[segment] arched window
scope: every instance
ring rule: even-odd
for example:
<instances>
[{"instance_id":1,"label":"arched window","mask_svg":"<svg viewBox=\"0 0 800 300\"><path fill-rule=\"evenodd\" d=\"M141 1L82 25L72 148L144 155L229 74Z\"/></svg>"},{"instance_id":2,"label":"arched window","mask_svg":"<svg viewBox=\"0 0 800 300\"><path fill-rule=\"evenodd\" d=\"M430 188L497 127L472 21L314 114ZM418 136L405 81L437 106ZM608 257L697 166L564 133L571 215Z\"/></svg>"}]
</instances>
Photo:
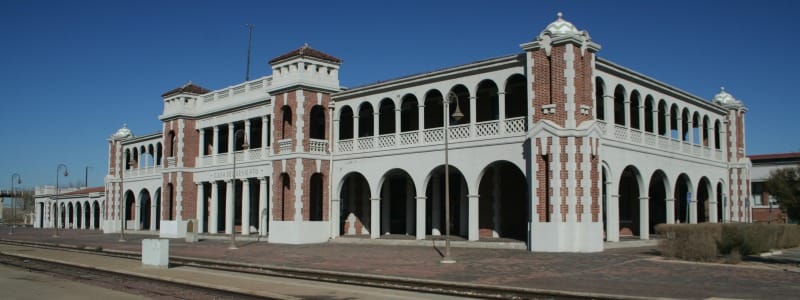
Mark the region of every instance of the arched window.
<instances>
[{"instance_id":1,"label":"arched window","mask_svg":"<svg viewBox=\"0 0 800 300\"><path fill-rule=\"evenodd\" d=\"M701 143L701 133L700 129L702 124L701 125L701 121L700 116L698 112L694 112L693 116L692 117L692 123L691 128L693 136L693 140L691 141L690 142L696 145L700 145Z\"/></svg>"},{"instance_id":2,"label":"arched window","mask_svg":"<svg viewBox=\"0 0 800 300\"><path fill-rule=\"evenodd\" d=\"M518 74L510 76L507 81L505 91L505 118L511 118L523 117L527 116L527 84L524 76Z\"/></svg>"},{"instance_id":3,"label":"arched window","mask_svg":"<svg viewBox=\"0 0 800 300\"><path fill-rule=\"evenodd\" d=\"M379 105L379 135L395 133L395 102L388 98L384 98Z\"/></svg>"},{"instance_id":4,"label":"arched window","mask_svg":"<svg viewBox=\"0 0 800 300\"><path fill-rule=\"evenodd\" d=\"M715 149L721 149L721 143L720 139L721 135L720 121L718 120L716 120L714 126L715 145Z\"/></svg>"},{"instance_id":5,"label":"arched window","mask_svg":"<svg viewBox=\"0 0 800 300\"><path fill-rule=\"evenodd\" d=\"M618 125L626 125L625 118L625 90L621 85L617 85L615 89L614 96L614 123Z\"/></svg>"},{"instance_id":6,"label":"arched window","mask_svg":"<svg viewBox=\"0 0 800 300\"><path fill-rule=\"evenodd\" d=\"M443 97L441 93L437 90L431 90L426 93L425 97L424 106L424 128L427 129L434 128L443 127Z\"/></svg>"},{"instance_id":7,"label":"arched window","mask_svg":"<svg viewBox=\"0 0 800 300\"><path fill-rule=\"evenodd\" d=\"M282 123L281 121L281 134L280 139L286 139L291 138L292 134L292 119L293 117L292 110L289 106L285 105L281 108Z\"/></svg>"},{"instance_id":8,"label":"arched window","mask_svg":"<svg viewBox=\"0 0 800 300\"><path fill-rule=\"evenodd\" d=\"M706 114L703 118L702 125L702 130L703 134L702 139L702 145L706 147L709 147L709 134L711 134L710 129L709 119L707 115Z\"/></svg>"},{"instance_id":9,"label":"arched window","mask_svg":"<svg viewBox=\"0 0 800 300\"><path fill-rule=\"evenodd\" d=\"M374 116L373 109L371 104L365 101L360 107L358 116L359 124L358 128L359 132L358 136L361 137L374 136L374 120L373 122Z\"/></svg>"},{"instance_id":10,"label":"arched window","mask_svg":"<svg viewBox=\"0 0 800 300\"><path fill-rule=\"evenodd\" d=\"M499 98L497 85L492 80L483 80L478 86L476 94L476 122L481 122L494 120L498 120L499 116Z\"/></svg>"},{"instance_id":11,"label":"arched window","mask_svg":"<svg viewBox=\"0 0 800 300\"><path fill-rule=\"evenodd\" d=\"M689 125L690 119L690 114L688 108L684 108L682 111L681 116L682 120L681 124L682 132L681 140L684 141L689 142L688 135L688 133L690 129Z\"/></svg>"},{"instance_id":12,"label":"arched window","mask_svg":"<svg viewBox=\"0 0 800 300\"><path fill-rule=\"evenodd\" d=\"M129 170L131 167L132 157L130 149L125 149L124 159L123 164L123 170Z\"/></svg>"},{"instance_id":13,"label":"arched window","mask_svg":"<svg viewBox=\"0 0 800 300\"><path fill-rule=\"evenodd\" d=\"M667 124L668 126L667 117L667 106L666 102L662 99L659 101L658 108L658 135L663 136L667 136L668 129Z\"/></svg>"},{"instance_id":14,"label":"arched window","mask_svg":"<svg viewBox=\"0 0 800 300\"><path fill-rule=\"evenodd\" d=\"M600 77L596 77L595 88L595 109L596 119L601 120L605 120L605 109L604 105L605 85L604 81Z\"/></svg>"},{"instance_id":15,"label":"arched window","mask_svg":"<svg viewBox=\"0 0 800 300\"><path fill-rule=\"evenodd\" d=\"M156 165L160 166L161 164L162 166L163 152L163 147L161 142L158 142L156 145Z\"/></svg>"},{"instance_id":16,"label":"arched window","mask_svg":"<svg viewBox=\"0 0 800 300\"><path fill-rule=\"evenodd\" d=\"M457 121L449 117L455 112L456 108L455 102L449 105L450 110L448 113L448 119L450 119L451 125L469 124L472 120L470 109L470 95L468 89L464 86L459 84L452 88L451 91L456 94L460 108L461 112L463 113L463 117Z\"/></svg>"},{"instance_id":17,"label":"arched window","mask_svg":"<svg viewBox=\"0 0 800 300\"><path fill-rule=\"evenodd\" d=\"M339 140L348 140L353 138L353 125L354 127L353 119L354 117L352 108L349 106L344 106L341 110L339 117Z\"/></svg>"},{"instance_id":18,"label":"arched window","mask_svg":"<svg viewBox=\"0 0 800 300\"><path fill-rule=\"evenodd\" d=\"M324 140L326 135L325 109L320 105L316 105L311 108L310 116L309 137L312 139Z\"/></svg>"},{"instance_id":19,"label":"arched window","mask_svg":"<svg viewBox=\"0 0 800 300\"><path fill-rule=\"evenodd\" d=\"M174 130L170 130L168 133L168 147L169 153L168 157L174 157L175 155L175 148L176 138Z\"/></svg>"},{"instance_id":20,"label":"arched window","mask_svg":"<svg viewBox=\"0 0 800 300\"><path fill-rule=\"evenodd\" d=\"M654 124L653 115L655 111L654 110L654 99L649 94L645 99L644 119L645 121L645 131L650 133L654 132Z\"/></svg>"},{"instance_id":21,"label":"arched window","mask_svg":"<svg viewBox=\"0 0 800 300\"><path fill-rule=\"evenodd\" d=\"M403 97L401 101L401 132L414 131L419 129L419 115L418 102L415 96L411 94L408 94Z\"/></svg>"},{"instance_id":22,"label":"arched window","mask_svg":"<svg viewBox=\"0 0 800 300\"><path fill-rule=\"evenodd\" d=\"M630 99L630 118L631 128L637 129L641 129L639 118L640 118L640 113L639 109L640 103L640 97L638 91L634 90L631 94Z\"/></svg>"},{"instance_id":23,"label":"arched window","mask_svg":"<svg viewBox=\"0 0 800 300\"><path fill-rule=\"evenodd\" d=\"M671 134L670 134L672 139L678 140L680 139L679 135L679 131L678 129L680 125L679 121L680 121L681 116L677 105L673 103L670 109L670 130Z\"/></svg>"}]
</instances>

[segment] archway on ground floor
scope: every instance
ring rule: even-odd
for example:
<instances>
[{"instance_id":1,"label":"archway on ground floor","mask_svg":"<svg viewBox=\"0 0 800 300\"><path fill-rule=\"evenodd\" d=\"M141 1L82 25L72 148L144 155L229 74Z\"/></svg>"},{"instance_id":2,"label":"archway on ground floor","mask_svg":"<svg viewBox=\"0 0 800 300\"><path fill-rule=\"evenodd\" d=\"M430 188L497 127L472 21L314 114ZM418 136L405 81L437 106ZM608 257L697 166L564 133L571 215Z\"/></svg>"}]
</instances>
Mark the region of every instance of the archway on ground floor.
<instances>
[{"instance_id":1,"label":"archway on ground floor","mask_svg":"<svg viewBox=\"0 0 800 300\"><path fill-rule=\"evenodd\" d=\"M710 215L710 211L717 208L709 205L710 203L712 188L711 184L708 178L702 177L699 182L697 190L697 195L696 199L697 203L697 223L707 222L711 221Z\"/></svg>"},{"instance_id":2,"label":"archway on ground floor","mask_svg":"<svg viewBox=\"0 0 800 300\"><path fill-rule=\"evenodd\" d=\"M649 227L648 229L651 234L655 234L655 225L667 223L667 203L666 199L668 198L669 184L666 174L661 170L656 170L652 175L650 180L648 189L649 205Z\"/></svg>"},{"instance_id":3,"label":"archway on ground floor","mask_svg":"<svg viewBox=\"0 0 800 300\"><path fill-rule=\"evenodd\" d=\"M490 164L481 172L478 191L479 196L478 211L479 218L478 222L480 238L509 238L527 242L527 223L529 219L529 210L528 205L529 201L527 180L523 172L515 165L507 161L497 161Z\"/></svg>"},{"instance_id":4,"label":"archway on ground floor","mask_svg":"<svg viewBox=\"0 0 800 300\"><path fill-rule=\"evenodd\" d=\"M161 188L157 188L154 194L153 193L153 198L155 198L154 204L155 208L155 213L153 217L155 218L155 230L160 230L161 213L162 209L161 206L162 202L161 199L162 197L161 192Z\"/></svg>"},{"instance_id":5,"label":"archway on ground floor","mask_svg":"<svg viewBox=\"0 0 800 300\"><path fill-rule=\"evenodd\" d=\"M716 192L717 190L716 196L717 202L716 206L718 214L718 222L722 223L726 221L727 220L726 215L724 208L723 185L720 181L718 184L717 182Z\"/></svg>"},{"instance_id":6,"label":"archway on ground floor","mask_svg":"<svg viewBox=\"0 0 800 300\"><path fill-rule=\"evenodd\" d=\"M607 240L608 235L606 231L608 227L607 221L608 211L608 185L610 184L609 180L608 169L604 161L602 167L602 174L601 176L602 180L601 185L602 189L601 190L602 212L602 219L603 237L604 241Z\"/></svg>"},{"instance_id":7,"label":"archway on ground floor","mask_svg":"<svg viewBox=\"0 0 800 300\"><path fill-rule=\"evenodd\" d=\"M95 200L92 205L93 207L93 211L94 221L93 228L95 229L99 229L100 227L100 206L99 202Z\"/></svg>"},{"instance_id":8,"label":"archway on ground floor","mask_svg":"<svg viewBox=\"0 0 800 300\"><path fill-rule=\"evenodd\" d=\"M324 203L323 198L324 194L323 175L320 173L315 173L310 176L309 181L309 208L308 210L309 214L308 219L311 221L323 221ZM251 212L253 211L251 208Z\"/></svg>"},{"instance_id":9,"label":"archway on ground floor","mask_svg":"<svg viewBox=\"0 0 800 300\"><path fill-rule=\"evenodd\" d=\"M259 206L260 196L262 192L260 189L260 181L256 178L248 178L249 192L249 200L250 198L249 207L249 212L247 217L249 218L249 225L257 230L254 232L258 232L260 224L258 220L259 212L258 210ZM253 232L253 230L250 231Z\"/></svg>"},{"instance_id":10,"label":"archway on ground floor","mask_svg":"<svg viewBox=\"0 0 800 300\"><path fill-rule=\"evenodd\" d=\"M369 234L371 230L371 203L370 199L371 191L367 180L361 173L353 172L346 175L342 180L340 191L341 204L339 225L342 235L356 235ZM376 227L375 230L380 230Z\"/></svg>"},{"instance_id":11,"label":"archway on ground floor","mask_svg":"<svg viewBox=\"0 0 800 300\"><path fill-rule=\"evenodd\" d=\"M226 218L227 214L226 212L227 208L226 203L226 198L228 186L229 184L225 182L217 182L217 215L212 217L217 220L216 228L217 232L225 232Z\"/></svg>"},{"instance_id":12,"label":"archway on ground floor","mask_svg":"<svg viewBox=\"0 0 800 300\"><path fill-rule=\"evenodd\" d=\"M139 225L138 229L145 230L151 230L150 222L152 220L151 215L151 206L152 206L150 194L147 189L142 189L139 194L139 209L138 213L139 219L137 220Z\"/></svg>"},{"instance_id":13,"label":"archway on ground floor","mask_svg":"<svg viewBox=\"0 0 800 300\"><path fill-rule=\"evenodd\" d=\"M678 177L676 182L674 198L675 198L675 223L690 223L690 212L688 200L692 197L691 192L691 182L688 175L682 173Z\"/></svg>"},{"instance_id":14,"label":"archway on ground floor","mask_svg":"<svg viewBox=\"0 0 800 300\"><path fill-rule=\"evenodd\" d=\"M68 207L67 212L67 221L66 228L70 228L75 229L74 225L76 220L74 218L75 209L73 203L68 203L67 206Z\"/></svg>"},{"instance_id":15,"label":"archway on ground floor","mask_svg":"<svg viewBox=\"0 0 800 300\"><path fill-rule=\"evenodd\" d=\"M408 173L401 169L391 169L384 176L381 183L380 192L381 227L380 234L386 234L415 235L416 231L416 188L412 179Z\"/></svg>"},{"instance_id":16,"label":"archway on ground floor","mask_svg":"<svg viewBox=\"0 0 800 300\"><path fill-rule=\"evenodd\" d=\"M40 228L44 228L45 211L44 210L45 207L44 203L38 203L39 209L39 217L38 221L39 225L38 227Z\"/></svg>"},{"instance_id":17,"label":"archway on ground floor","mask_svg":"<svg viewBox=\"0 0 800 300\"><path fill-rule=\"evenodd\" d=\"M59 205L59 209L58 211L60 215L58 225L61 228L66 229L67 227L68 221L67 217L68 217L67 205L64 203L60 203Z\"/></svg>"},{"instance_id":18,"label":"archway on ground floor","mask_svg":"<svg viewBox=\"0 0 800 300\"><path fill-rule=\"evenodd\" d=\"M125 205L124 210L124 218L125 222L123 222L125 230L126 229L131 229L129 228L128 227L128 221L133 220L135 205L135 198L133 193L130 189L125 192L124 201Z\"/></svg>"},{"instance_id":19,"label":"archway on ground floor","mask_svg":"<svg viewBox=\"0 0 800 300\"><path fill-rule=\"evenodd\" d=\"M89 202L85 202L83 205L83 219L84 227L87 229L93 229L93 225L91 222L92 211L91 210L91 206Z\"/></svg>"},{"instance_id":20,"label":"archway on ground floor","mask_svg":"<svg viewBox=\"0 0 800 300\"><path fill-rule=\"evenodd\" d=\"M631 165L626 167L623 171L620 177L618 194L619 196L619 232L620 236L639 236L641 232L640 223L640 202L642 182L642 178L640 173L637 168Z\"/></svg>"},{"instance_id":21,"label":"archway on ground floor","mask_svg":"<svg viewBox=\"0 0 800 300\"><path fill-rule=\"evenodd\" d=\"M74 204L75 213L74 218L74 222L72 227L75 229L81 229L83 224L83 208L79 201Z\"/></svg>"},{"instance_id":22,"label":"archway on ground floor","mask_svg":"<svg viewBox=\"0 0 800 300\"><path fill-rule=\"evenodd\" d=\"M230 188L233 188L233 200L234 198L233 207L233 230L237 232L241 232L241 227L243 223L243 217L242 213L243 209L243 182L239 179L237 179ZM230 215L229 213L225 215Z\"/></svg>"},{"instance_id":23,"label":"archway on ground floor","mask_svg":"<svg viewBox=\"0 0 800 300\"><path fill-rule=\"evenodd\" d=\"M426 204L426 212L431 212L426 215L426 233L433 235L441 235L446 233L445 221L446 217L445 212L446 205L445 196L445 166L441 165L434 169L429 175L426 190L426 196L428 200ZM459 236L466 238L468 233L468 187L464 177L459 169L451 165L449 167L450 225L450 235Z\"/></svg>"}]
</instances>

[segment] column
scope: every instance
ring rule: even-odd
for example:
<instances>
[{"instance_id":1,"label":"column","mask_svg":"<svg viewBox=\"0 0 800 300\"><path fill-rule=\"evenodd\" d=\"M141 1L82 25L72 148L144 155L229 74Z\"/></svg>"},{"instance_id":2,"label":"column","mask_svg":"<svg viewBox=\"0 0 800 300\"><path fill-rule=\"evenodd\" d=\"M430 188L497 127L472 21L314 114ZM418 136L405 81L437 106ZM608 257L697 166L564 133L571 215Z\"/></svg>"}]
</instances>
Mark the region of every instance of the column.
<instances>
[{"instance_id":1,"label":"column","mask_svg":"<svg viewBox=\"0 0 800 300\"><path fill-rule=\"evenodd\" d=\"M372 198L371 201L370 214L371 212L370 236L371 239L379 238L380 234L380 229L379 227L381 223L380 212L380 198Z\"/></svg>"},{"instance_id":2,"label":"column","mask_svg":"<svg viewBox=\"0 0 800 300\"><path fill-rule=\"evenodd\" d=\"M418 108L418 138L417 143L424 143L424 132L423 134L425 127L424 128L425 113L425 106L423 105L419 105ZM422 99L422 100L424 104L424 99Z\"/></svg>"},{"instance_id":3,"label":"column","mask_svg":"<svg viewBox=\"0 0 800 300\"><path fill-rule=\"evenodd\" d=\"M261 145L263 153L262 157L265 158L269 155L269 149L271 149L271 147L267 147L269 146L267 145L272 143L268 142L267 136L271 136L272 135L267 132L268 124L268 120L267 116L262 116L262 122L261 141L262 141ZM259 229L261 228L259 224Z\"/></svg>"},{"instance_id":4,"label":"column","mask_svg":"<svg viewBox=\"0 0 800 300\"><path fill-rule=\"evenodd\" d=\"M225 234L232 234L234 227L234 199L235 181L231 180L226 181L226 199L225 203L226 207L225 216Z\"/></svg>"},{"instance_id":5,"label":"column","mask_svg":"<svg viewBox=\"0 0 800 300\"><path fill-rule=\"evenodd\" d=\"M690 118L687 123L688 123L688 143L690 144L694 144L694 134L693 125L694 127L693 119Z\"/></svg>"},{"instance_id":6,"label":"column","mask_svg":"<svg viewBox=\"0 0 800 300\"><path fill-rule=\"evenodd\" d=\"M683 129L683 125L681 115L679 111L677 118L676 116L677 129L678 135L677 141L682 141L683 137L683 133L684 133Z\"/></svg>"},{"instance_id":7,"label":"column","mask_svg":"<svg viewBox=\"0 0 800 300\"><path fill-rule=\"evenodd\" d=\"M217 181L211 181L211 201L210 206L208 232L215 235L218 231L218 216L219 212L218 203L218 197L219 189Z\"/></svg>"},{"instance_id":8,"label":"column","mask_svg":"<svg viewBox=\"0 0 800 300\"><path fill-rule=\"evenodd\" d=\"M149 230L152 231L156 231L156 219L157 209L156 202L155 200L151 198L150 213L150 224Z\"/></svg>"},{"instance_id":9,"label":"column","mask_svg":"<svg viewBox=\"0 0 800 300\"><path fill-rule=\"evenodd\" d=\"M468 240L473 241L477 241L479 238L479 219L478 205L479 195L468 195Z\"/></svg>"},{"instance_id":10,"label":"column","mask_svg":"<svg viewBox=\"0 0 800 300\"><path fill-rule=\"evenodd\" d=\"M204 134L205 128L201 128L199 131L199 138L198 151L198 155L201 159L202 162L202 157L206 155L205 154L204 149L205 151L205 136Z\"/></svg>"},{"instance_id":11,"label":"column","mask_svg":"<svg viewBox=\"0 0 800 300\"><path fill-rule=\"evenodd\" d=\"M246 119L245 121L244 128L244 134L242 143L246 142L245 141L249 144L252 139L251 138L251 123L250 119ZM245 156L245 160L247 160L247 156Z\"/></svg>"},{"instance_id":12,"label":"column","mask_svg":"<svg viewBox=\"0 0 800 300\"><path fill-rule=\"evenodd\" d=\"M259 192L259 223L258 228L261 236L267 236L267 226L271 210L268 208L267 199L267 187L268 185L266 177L258 179L260 183Z\"/></svg>"},{"instance_id":13,"label":"column","mask_svg":"<svg viewBox=\"0 0 800 300\"><path fill-rule=\"evenodd\" d=\"M614 100L613 96L609 95L603 95L604 107L604 119L603 119L606 123L610 125L614 125L615 124L614 115Z\"/></svg>"},{"instance_id":14,"label":"column","mask_svg":"<svg viewBox=\"0 0 800 300\"><path fill-rule=\"evenodd\" d=\"M500 135L504 135L506 131L506 123L505 125L506 113L506 105L505 101L506 97L505 92L498 92L498 119L499 123L498 125L499 133Z\"/></svg>"},{"instance_id":15,"label":"column","mask_svg":"<svg viewBox=\"0 0 800 300\"><path fill-rule=\"evenodd\" d=\"M477 98L473 96L474 97L469 97L469 106L470 110L469 115L469 119L468 121L470 129L470 138L472 138L476 136L475 128L476 126L476 103ZM446 111L449 120L451 114L448 110L447 113Z\"/></svg>"},{"instance_id":16,"label":"column","mask_svg":"<svg viewBox=\"0 0 800 300\"><path fill-rule=\"evenodd\" d=\"M674 224L675 222L675 199L673 198L667 198L666 200L665 198L666 204L666 220L667 224Z\"/></svg>"},{"instance_id":17,"label":"column","mask_svg":"<svg viewBox=\"0 0 800 300\"><path fill-rule=\"evenodd\" d=\"M399 136L402 131L401 122L402 114L401 116L401 112L402 100L400 103L401 105L396 108L395 111L395 144L396 146L400 144L400 138Z\"/></svg>"},{"instance_id":18,"label":"column","mask_svg":"<svg viewBox=\"0 0 800 300\"><path fill-rule=\"evenodd\" d=\"M205 201L204 186L203 182L201 182L196 184L197 188L196 203L196 219L195 226L197 226L197 233L203 233L204 223L205 208L206 204Z\"/></svg>"},{"instance_id":19,"label":"column","mask_svg":"<svg viewBox=\"0 0 800 300\"><path fill-rule=\"evenodd\" d=\"M99 229L94 227L95 222L95 218L94 209L95 211L94 204L93 206L90 202L89 209L89 214L90 223L88 228L91 229ZM35 206L38 207L38 206L39 205ZM36 225L35 223L34 225Z\"/></svg>"},{"instance_id":20,"label":"column","mask_svg":"<svg viewBox=\"0 0 800 300\"><path fill-rule=\"evenodd\" d=\"M696 224L698 219L697 212L697 202L698 204L697 198L697 194L695 193L692 198L689 202L689 207L686 209L689 209L689 214L690 216L689 223L694 224Z\"/></svg>"},{"instance_id":21,"label":"column","mask_svg":"<svg viewBox=\"0 0 800 300\"><path fill-rule=\"evenodd\" d=\"M140 230L141 228L140 219L141 221L141 199L137 199L135 200L134 211L134 224L133 229L136 230Z\"/></svg>"},{"instance_id":22,"label":"column","mask_svg":"<svg viewBox=\"0 0 800 300\"><path fill-rule=\"evenodd\" d=\"M250 190L249 181L246 177L243 181L242 200L241 227L242 225L241 234L244 235L250 235Z\"/></svg>"},{"instance_id":23,"label":"column","mask_svg":"<svg viewBox=\"0 0 800 300\"><path fill-rule=\"evenodd\" d=\"M234 153L234 124L232 123L228 123L228 139L227 143L228 147L228 158L227 162L232 162Z\"/></svg>"},{"instance_id":24,"label":"column","mask_svg":"<svg viewBox=\"0 0 800 300\"><path fill-rule=\"evenodd\" d=\"M213 147L213 153L211 154L215 155L219 154L219 142L220 144L219 137L219 126L214 126L213 129L213 135L212 139Z\"/></svg>"},{"instance_id":25,"label":"column","mask_svg":"<svg viewBox=\"0 0 800 300\"><path fill-rule=\"evenodd\" d=\"M640 99L640 104L638 107L639 115L638 113L639 119L640 131L645 132L646 132L645 115L645 110L644 101Z\"/></svg>"},{"instance_id":26,"label":"column","mask_svg":"<svg viewBox=\"0 0 800 300\"><path fill-rule=\"evenodd\" d=\"M665 114L665 125L664 136L667 137L671 138L671 116L669 112L669 108L667 108L667 110Z\"/></svg>"},{"instance_id":27,"label":"column","mask_svg":"<svg viewBox=\"0 0 800 300\"><path fill-rule=\"evenodd\" d=\"M658 135L659 129L658 108L658 104L654 99L652 108L654 109L649 112L652 115L651 119L653 123L652 130L653 128L653 133L654 135Z\"/></svg>"},{"instance_id":28,"label":"column","mask_svg":"<svg viewBox=\"0 0 800 300\"><path fill-rule=\"evenodd\" d=\"M358 151L359 146L358 144L359 134L358 136L359 130L359 121L358 112L355 112L353 118L353 151Z\"/></svg>"},{"instance_id":29,"label":"column","mask_svg":"<svg viewBox=\"0 0 800 300\"><path fill-rule=\"evenodd\" d=\"M392 199L388 192L391 191L391 184L388 180L383 183L386 187L381 194L382 203L380 211L381 215L381 234L388 234L391 232L391 228L390 224L391 220L391 203Z\"/></svg>"},{"instance_id":30,"label":"column","mask_svg":"<svg viewBox=\"0 0 800 300\"><path fill-rule=\"evenodd\" d=\"M335 238L341 235L340 229L341 227L341 220L340 213L341 203L341 199L335 198L331 200L331 204L330 208L331 212L331 218L330 222L331 226L331 238Z\"/></svg>"},{"instance_id":31,"label":"column","mask_svg":"<svg viewBox=\"0 0 800 300\"><path fill-rule=\"evenodd\" d=\"M639 210L640 218L639 231L640 235L640 239L645 240L649 240L649 197L639 197L640 205L640 212Z\"/></svg>"},{"instance_id":32,"label":"column","mask_svg":"<svg viewBox=\"0 0 800 300\"><path fill-rule=\"evenodd\" d=\"M611 195L608 202L606 211L607 215L606 222L607 227L606 230L606 241L619 242L619 195Z\"/></svg>"},{"instance_id":33,"label":"column","mask_svg":"<svg viewBox=\"0 0 800 300\"><path fill-rule=\"evenodd\" d=\"M422 196L418 196L416 199L416 240L424 240L426 236L425 229L426 231L426 205L427 197Z\"/></svg>"}]
</instances>

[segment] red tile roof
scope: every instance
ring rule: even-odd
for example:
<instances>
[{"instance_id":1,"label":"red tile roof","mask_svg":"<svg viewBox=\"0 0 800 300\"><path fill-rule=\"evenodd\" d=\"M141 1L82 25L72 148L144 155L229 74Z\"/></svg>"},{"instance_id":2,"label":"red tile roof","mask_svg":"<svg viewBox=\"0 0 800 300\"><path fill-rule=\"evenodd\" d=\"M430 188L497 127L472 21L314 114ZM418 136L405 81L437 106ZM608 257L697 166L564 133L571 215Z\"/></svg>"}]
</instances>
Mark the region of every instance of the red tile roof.
<instances>
[{"instance_id":1,"label":"red tile roof","mask_svg":"<svg viewBox=\"0 0 800 300\"><path fill-rule=\"evenodd\" d=\"M754 162L758 161L771 160L780 160L785 161L800 160L800 152L796 152L792 153L783 153L769 154L749 155L750 160Z\"/></svg>"},{"instance_id":2,"label":"red tile roof","mask_svg":"<svg viewBox=\"0 0 800 300\"><path fill-rule=\"evenodd\" d=\"M339 64L342 62L341 59L335 57L312 48L308 44L304 44L304 46L279 56L269 61L270 65L290 58L297 57L311 57L335 63Z\"/></svg>"},{"instance_id":3,"label":"red tile roof","mask_svg":"<svg viewBox=\"0 0 800 300\"><path fill-rule=\"evenodd\" d=\"M210 91L198 85L194 84L190 81L182 86L171 90L166 92L162 94L162 98L166 98L174 95L184 93L195 94L199 95L200 94L204 94L210 92Z\"/></svg>"},{"instance_id":4,"label":"red tile roof","mask_svg":"<svg viewBox=\"0 0 800 300\"><path fill-rule=\"evenodd\" d=\"M98 192L103 192L105 191L105 187L101 186L99 187L95 187L87 188L79 190L61 194L62 195L77 195L93 193Z\"/></svg>"}]
</instances>

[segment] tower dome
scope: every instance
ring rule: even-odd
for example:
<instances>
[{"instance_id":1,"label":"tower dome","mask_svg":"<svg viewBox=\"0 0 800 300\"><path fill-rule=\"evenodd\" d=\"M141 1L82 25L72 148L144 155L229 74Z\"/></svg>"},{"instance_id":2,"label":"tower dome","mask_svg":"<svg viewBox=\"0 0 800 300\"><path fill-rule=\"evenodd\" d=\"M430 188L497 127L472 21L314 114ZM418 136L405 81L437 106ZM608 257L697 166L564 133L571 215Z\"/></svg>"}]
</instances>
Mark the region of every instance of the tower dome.
<instances>
[{"instance_id":1,"label":"tower dome","mask_svg":"<svg viewBox=\"0 0 800 300\"><path fill-rule=\"evenodd\" d=\"M129 138L133 137L133 134L131 130L127 128L126 124L123 124L123 127L119 129L116 133L112 134L111 138L114 140L120 140Z\"/></svg>"},{"instance_id":2,"label":"tower dome","mask_svg":"<svg viewBox=\"0 0 800 300\"><path fill-rule=\"evenodd\" d=\"M563 19L563 15L560 11L557 14L557 20L551 23L544 29L540 35L544 35L545 33L549 33L550 35L555 36L573 34L577 35L581 33L573 24Z\"/></svg>"},{"instance_id":3,"label":"tower dome","mask_svg":"<svg viewBox=\"0 0 800 300\"><path fill-rule=\"evenodd\" d=\"M720 87L720 92L713 97L712 101L719 104L726 105L741 105L741 101L738 100L733 97L730 93L726 92L724 87Z\"/></svg>"}]
</instances>

